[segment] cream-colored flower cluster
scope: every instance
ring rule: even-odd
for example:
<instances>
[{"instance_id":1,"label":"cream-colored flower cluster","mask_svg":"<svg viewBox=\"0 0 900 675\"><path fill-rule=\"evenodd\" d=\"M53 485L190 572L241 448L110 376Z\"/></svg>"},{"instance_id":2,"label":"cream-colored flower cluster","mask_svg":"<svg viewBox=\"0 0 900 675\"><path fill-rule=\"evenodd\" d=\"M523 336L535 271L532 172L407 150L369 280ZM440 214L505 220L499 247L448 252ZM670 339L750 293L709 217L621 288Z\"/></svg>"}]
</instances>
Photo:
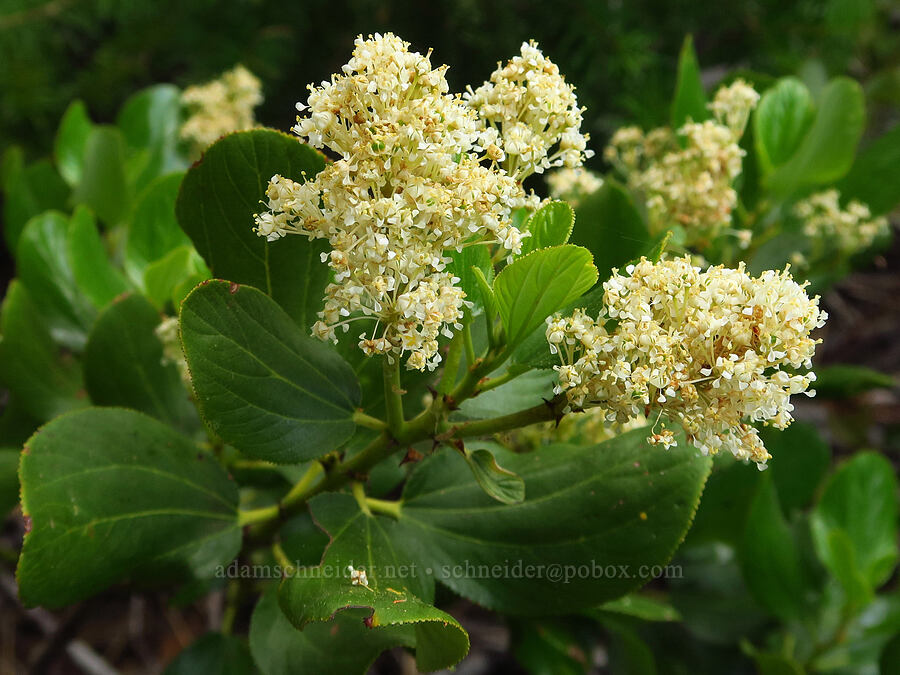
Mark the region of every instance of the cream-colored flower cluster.
<instances>
[{"instance_id":1,"label":"cream-colored flower cluster","mask_svg":"<svg viewBox=\"0 0 900 675\"><path fill-rule=\"evenodd\" d=\"M567 84L557 65L544 56L535 41L522 43L520 54L510 59L505 65L499 64L488 81L474 91L470 88L466 95L468 103L488 125L491 132L488 154L501 161L509 174L520 182L533 173L540 173L552 167L578 167L594 153L586 147L590 136L580 132L584 108L578 107L574 86Z\"/></svg>"},{"instance_id":2,"label":"cream-colored flower cluster","mask_svg":"<svg viewBox=\"0 0 900 675\"><path fill-rule=\"evenodd\" d=\"M546 181L552 198L566 201L575 207L586 197L600 189L603 184L603 179L595 173L583 168L561 168L547 174Z\"/></svg>"},{"instance_id":3,"label":"cream-colored flower cluster","mask_svg":"<svg viewBox=\"0 0 900 675\"><path fill-rule=\"evenodd\" d=\"M626 175L629 187L643 194L648 209L651 226L656 234L677 223L686 229L686 245L702 248L725 229L731 221L731 214L737 202L737 195L732 186L734 179L741 173L744 151L738 146L749 115L760 96L741 79L731 85L719 89L709 107L715 118L701 123L689 121L675 132L666 127L655 129L645 135L638 127L625 127L616 132L604 153L605 158Z\"/></svg>"},{"instance_id":4,"label":"cream-colored flower cluster","mask_svg":"<svg viewBox=\"0 0 900 675\"><path fill-rule=\"evenodd\" d=\"M186 88L182 94L181 100L191 114L183 124L180 131L181 138L189 142L198 151L202 151L223 135L236 131L246 130L255 126L253 109L263 101L260 81L245 67L238 65L217 79L205 84Z\"/></svg>"},{"instance_id":5,"label":"cream-colored flower cluster","mask_svg":"<svg viewBox=\"0 0 900 675\"><path fill-rule=\"evenodd\" d=\"M523 233L511 224L511 211L533 203L518 181L499 165L498 135L460 95L449 94L445 66L433 68L428 54L410 52L408 43L389 33L356 39L354 54L338 76L311 89L293 131L314 146L331 150L340 157L311 180L302 183L283 176L273 176L267 189L268 211L255 216L255 232L271 241L291 233L327 239L333 249L322 257L334 270L334 282L327 287L324 308L312 332L322 339L337 340L337 330L349 331L349 322L367 319L372 327L360 335L359 346L368 354L409 354L408 368L434 368L440 360L437 337L459 327L466 296L445 268L450 261L444 251L475 245L495 245L512 253L520 252Z\"/></svg>"},{"instance_id":6,"label":"cream-colored flower cluster","mask_svg":"<svg viewBox=\"0 0 900 675\"><path fill-rule=\"evenodd\" d=\"M686 257L654 263L644 259L621 276L616 269L604 286L604 307L596 319L579 310L569 317L549 318L546 334L552 352L560 354L557 393L565 392L573 408L600 406L607 411L607 420L623 423L639 415L658 415L683 426L689 441L707 455L726 449L738 458L754 460L762 468L770 457L750 423L761 422L783 429L792 422L790 396L807 390L815 374L791 374L794 369L809 368L817 341L809 337L812 330L823 325L827 315L818 308L818 297L810 299L802 286L793 281L788 271L769 271L756 278L747 275L742 264L736 269L713 267L703 272ZM676 443L674 432L663 427L654 431L648 441L668 447Z\"/></svg>"},{"instance_id":7,"label":"cream-colored flower cluster","mask_svg":"<svg viewBox=\"0 0 900 675\"><path fill-rule=\"evenodd\" d=\"M835 188L811 195L794 206L794 214L803 221L803 231L808 237L823 242L828 248L849 254L868 248L878 238L888 233L890 225L885 217L873 217L867 205L855 200L850 201L843 210L840 205L840 194Z\"/></svg>"}]
</instances>

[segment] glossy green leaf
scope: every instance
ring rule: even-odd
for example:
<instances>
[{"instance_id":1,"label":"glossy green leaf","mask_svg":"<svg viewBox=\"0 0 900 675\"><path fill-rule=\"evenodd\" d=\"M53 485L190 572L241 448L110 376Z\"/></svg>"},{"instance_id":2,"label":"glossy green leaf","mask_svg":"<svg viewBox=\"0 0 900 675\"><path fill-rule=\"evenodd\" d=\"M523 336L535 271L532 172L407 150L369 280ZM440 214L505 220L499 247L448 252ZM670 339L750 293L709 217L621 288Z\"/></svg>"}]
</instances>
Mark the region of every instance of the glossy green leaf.
<instances>
[{"instance_id":1,"label":"glossy green leaf","mask_svg":"<svg viewBox=\"0 0 900 675\"><path fill-rule=\"evenodd\" d=\"M865 106L863 93L859 84L850 78L840 77L831 81L823 92L818 111L811 126L791 158L765 180L770 189L781 195L788 195L801 187L825 184L839 179L850 170L865 123Z\"/></svg>"},{"instance_id":2,"label":"glossy green leaf","mask_svg":"<svg viewBox=\"0 0 900 675\"><path fill-rule=\"evenodd\" d=\"M188 244L174 249L160 259L150 264L145 268L143 286L147 296L158 309L162 310L171 302L175 289L186 281L196 279L203 280L209 277L209 273L204 264L192 247ZM176 310L180 304L173 304ZM190 284L191 289L197 282Z\"/></svg>"},{"instance_id":3,"label":"glossy green leaf","mask_svg":"<svg viewBox=\"0 0 900 675\"><path fill-rule=\"evenodd\" d=\"M542 400L549 400L554 396L553 388L558 378L556 371L529 371L494 389L481 393L476 397L468 399L460 405L459 412L463 417L481 419L511 414L540 404Z\"/></svg>"},{"instance_id":4,"label":"glossy green leaf","mask_svg":"<svg viewBox=\"0 0 900 675\"><path fill-rule=\"evenodd\" d=\"M707 102L701 78L699 66L693 44L692 36L688 35L685 39L680 52L678 65L676 86L671 113L671 127L676 130L689 120L696 122L701 122L709 118L709 112L706 107Z\"/></svg>"},{"instance_id":5,"label":"glossy green leaf","mask_svg":"<svg viewBox=\"0 0 900 675\"><path fill-rule=\"evenodd\" d=\"M16 448L0 448L0 518L4 517L7 513L15 507L19 500L19 486L17 474L19 462L19 450Z\"/></svg>"},{"instance_id":6,"label":"glossy green leaf","mask_svg":"<svg viewBox=\"0 0 900 675\"><path fill-rule=\"evenodd\" d=\"M465 448L465 458L476 480L487 495L504 504L518 504L525 500L525 484L521 477L499 465L490 449L483 448L471 449Z\"/></svg>"},{"instance_id":7,"label":"glossy green leaf","mask_svg":"<svg viewBox=\"0 0 900 675\"><path fill-rule=\"evenodd\" d=\"M801 617L810 605L813 585L801 558L799 547L782 513L773 481L767 477L760 484L747 516L740 549L741 566L745 582L756 600L777 617L787 620Z\"/></svg>"},{"instance_id":8,"label":"glossy green leaf","mask_svg":"<svg viewBox=\"0 0 900 675\"><path fill-rule=\"evenodd\" d=\"M629 193L620 185L608 178L600 189L583 199L576 210L576 222L570 241L591 250L601 281L610 276L612 268L620 268L649 250L653 244L653 240Z\"/></svg>"},{"instance_id":9,"label":"glossy green leaf","mask_svg":"<svg viewBox=\"0 0 900 675\"><path fill-rule=\"evenodd\" d=\"M768 173L788 161L797 149L812 123L815 113L815 108L810 93L803 83L795 77L781 78L775 86L764 93L754 114L754 137L758 160L764 173Z\"/></svg>"},{"instance_id":10,"label":"glossy green leaf","mask_svg":"<svg viewBox=\"0 0 900 675\"><path fill-rule=\"evenodd\" d=\"M414 637L412 629L405 627L383 627L373 631L364 625L363 620L370 612L358 609L342 610L328 623L310 623L301 630L296 629L284 614L278 603L277 586L273 586L260 599L253 613L250 625L250 650L263 675L320 675L324 673L364 674L381 652L399 645L412 646Z\"/></svg>"},{"instance_id":11,"label":"glossy green leaf","mask_svg":"<svg viewBox=\"0 0 900 675\"><path fill-rule=\"evenodd\" d=\"M69 221L62 213L50 211L33 218L26 226L19 240L17 258L20 279L43 316L54 339L72 349L79 350L83 347L87 332L97 311L87 298L80 293L67 251Z\"/></svg>"},{"instance_id":12,"label":"glossy green leaf","mask_svg":"<svg viewBox=\"0 0 900 675\"><path fill-rule=\"evenodd\" d=\"M332 348L307 336L275 302L254 288L215 280L197 287L184 301L181 312L182 339L201 411L209 424L224 440L250 456L285 463L294 463L320 456L339 446L351 437L356 427L351 417L360 400L359 386L352 370Z\"/></svg>"},{"instance_id":13,"label":"glossy green leaf","mask_svg":"<svg viewBox=\"0 0 900 675\"><path fill-rule=\"evenodd\" d=\"M900 204L900 181L888 179L900 164L900 123L873 141L861 151L848 174L838 183L837 187L845 203L851 200L857 200L866 204L874 215L888 214Z\"/></svg>"},{"instance_id":14,"label":"glossy green leaf","mask_svg":"<svg viewBox=\"0 0 900 675\"><path fill-rule=\"evenodd\" d=\"M827 567L835 569L840 563L834 559L829 541L830 532L837 530L842 531L848 536L859 571L872 589L877 588L890 577L898 558L897 530L898 526L898 481L890 462L875 452L861 452L841 466L828 481L813 514L813 539L820 557Z\"/></svg>"},{"instance_id":15,"label":"glossy green leaf","mask_svg":"<svg viewBox=\"0 0 900 675\"><path fill-rule=\"evenodd\" d=\"M817 377L815 384L817 398L841 399L850 398L874 389L891 389L897 386L898 382L893 376L862 366L847 364L838 364L815 369Z\"/></svg>"},{"instance_id":16,"label":"glossy green leaf","mask_svg":"<svg viewBox=\"0 0 900 675\"><path fill-rule=\"evenodd\" d=\"M252 675L257 672L247 646L244 641L236 637L219 633L207 633L196 640L179 654L166 669L163 675Z\"/></svg>"},{"instance_id":17,"label":"glossy green leaf","mask_svg":"<svg viewBox=\"0 0 900 675\"><path fill-rule=\"evenodd\" d=\"M20 596L27 606L59 607L78 601L125 579L160 581L169 576L209 576L217 565L229 562L239 550L241 535L237 520L237 489L217 462L188 439L159 422L137 412L112 408L91 408L57 418L40 429L26 444L20 470L23 509L29 524L17 570Z\"/></svg>"},{"instance_id":18,"label":"glossy green leaf","mask_svg":"<svg viewBox=\"0 0 900 675\"><path fill-rule=\"evenodd\" d=\"M636 617L645 621L662 622L669 622L682 620L679 612L669 604L644 594L631 594L603 604L588 614L593 616L600 612L608 612Z\"/></svg>"},{"instance_id":19,"label":"glossy green leaf","mask_svg":"<svg viewBox=\"0 0 900 675\"><path fill-rule=\"evenodd\" d=\"M117 118L117 125L123 134L127 145L133 154L129 168L134 182L140 190L160 175L185 168L186 160L178 153L179 131L181 123L181 112L180 91L174 85L163 84L150 87L133 95L122 107Z\"/></svg>"},{"instance_id":20,"label":"glossy green leaf","mask_svg":"<svg viewBox=\"0 0 900 675\"><path fill-rule=\"evenodd\" d=\"M122 275L111 263L109 253L99 233L93 214L85 206L78 206L71 217L66 236L66 249L73 276L78 288L98 309L105 306L116 297L130 288L129 284Z\"/></svg>"},{"instance_id":21,"label":"glossy green leaf","mask_svg":"<svg viewBox=\"0 0 900 675\"><path fill-rule=\"evenodd\" d=\"M316 321L316 313L322 309L324 289L331 277L330 269L320 260L320 254L327 250L327 242L311 242L304 236L289 236L270 243L253 232L253 215L261 211L269 179L276 173L299 181L317 174L324 166L324 157L312 148L284 134L270 130L260 129L228 135L212 145L199 163L194 165L185 176L176 206L178 221L214 275L257 287L275 299L305 331Z\"/></svg>"},{"instance_id":22,"label":"glossy green leaf","mask_svg":"<svg viewBox=\"0 0 900 675\"><path fill-rule=\"evenodd\" d=\"M534 250L566 244L572 232L575 220L575 213L570 205L562 201L552 201L539 209L528 218L525 225L526 230L532 235L523 240L521 254L526 255Z\"/></svg>"},{"instance_id":23,"label":"glossy green leaf","mask_svg":"<svg viewBox=\"0 0 900 675\"><path fill-rule=\"evenodd\" d=\"M75 202L88 205L109 228L119 224L126 215L131 202L131 190L126 177L125 161L126 153L125 142L120 131L112 126L95 126L91 131L86 142L81 179L73 195Z\"/></svg>"},{"instance_id":24,"label":"glossy green leaf","mask_svg":"<svg viewBox=\"0 0 900 675\"><path fill-rule=\"evenodd\" d=\"M860 568L850 536L843 529L833 529L828 531L825 541L820 544L827 560L829 569L842 587L844 592L844 600L849 611L857 611L871 602L873 598L873 590Z\"/></svg>"},{"instance_id":25,"label":"glossy green leaf","mask_svg":"<svg viewBox=\"0 0 900 675\"><path fill-rule=\"evenodd\" d=\"M21 232L29 220L47 210L65 208L70 194L69 187L48 160L43 160L24 166L21 149L13 146L4 156L3 215L4 238L10 251L15 252Z\"/></svg>"},{"instance_id":26,"label":"glossy green leaf","mask_svg":"<svg viewBox=\"0 0 900 675\"><path fill-rule=\"evenodd\" d=\"M564 626L552 621L518 621L513 624L513 640L512 651L518 661L530 675L585 675L589 670L589 654L578 642L572 633Z\"/></svg>"},{"instance_id":27,"label":"glossy green leaf","mask_svg":"<svg viewBox=\"0 0 900 675\"><path fill-rule=\"evenodd\" d=\"M630 592L647 581L654 565L664 565L686 534L711 463L692 448L682 446L663 452L646 444L647 429L639 429L592 447L546 446L531 454L497 454L501 465L524 479L527 497L522 504L503 505L484 494L462 457L448 449L420 463L405 487L398 534L432 570L435 577L456 592L488 608L515 614L557 614L587 609Z\"/></svg>"},{"instance_id":28,"label":"glossy green leaf","mask_svg":"<svg viewBox=\"0 0 900 675\"><path fill-rule=\"evenodd\" d=\"M57 166L60 174L69 185L74 186L80 182L82 171L87 140L93 127L84 102L77 100L69 105L61 120L54 144L54 152Z\"/></svg>"},{"instance_id":29,"label":"glossy green leaf","mask_svg":"<svg viewBox=\"0 0 900 675\"><path fill-rule=\"evenodd\" d=\"M535 251L507 266L494 280L493 289L498 309L506 335L507 346L511 349L521 342L549 316L580 296L597 282L597 268L593 265L591 254L587 249L572 245L564 245Z\"/></svg>"},{"instance_id":30,"label":"glossy green leaf","mask_svg":"<svg viewBox=\"0 0 900 675\"><path fill-rule=\"evenodd\" d=\"M478 305L483 305L483 301L479 287L479 281L476 277L473 267L481 271L487 280L493 280L494 271L488 246L484 245L465 246L460 252L453 249L446 251L446 255L453 261L447 265L447 270L460 279L458 284L466 294L466 299Z\"/></svg>"},{"instance_id":31,"label":"glossy green leaf","mask_svg":"<svg viewBox=\"0 0 900 675\"><path fill-rule=\"evenodd\" d=\"M358 607L371 609L369 622L373 628L407 626L413 629L416 647L416 662L419 670L428 671L452 667L466 655L469 645L468 636L454 618L430 605L433 595L433 580L415 565L400 541L391 535L396 523L389 519L364 513L350 495L331 493L314 497L310 504L315 521L332 537L319 573L297 574L285 580L280 591L280 606L294 625L301 629L311 622L329 621L338 611ZM365 570L368 586L352 585L349 567Z\"/></svg>"},{"instance_id":32,"label":"glossy green leaf","mask_svg":"<svg viewBox=\"0 0 900 675\"><path fill-rule=\"evenodd\" d=\"M147 265L162 258L176 248L191 244L190 240L179 226L175 213L176 201L184 174L180 171L159 177L149 184L145 190L139 195L129 224L125 249L124 265L127 273L138 284L143 282L144 271Z\"/></svg>"},{"instance_id":33,"label":"glossy green leaf","mask_svg":"<svg viewBox=\"0 0 900 675\"><path fill-rule=\"evenodd\" d=\"M84 355L85 384L92 400L96 405L128 407L148 414L164 422L187 431L197 429L197 416L176 366L163 361L163 348L154 331L160 322L160 315L142 295L125 295L106 308L99 316L91 332Z\"/></svg>"},{"instance_id":34,"label":"glossy green leaf","mask_svg":"<svg viewBox=\"0 0 900 675\"><path fill-rule=\"evenodd\" d=\"M741 539L746 516L763 476L754 466L736 461L730 456L715 456L712 472L706 485L701 502L685 543L695 546L712 542L722 542L737 546Z\"/></svg>"},{"instance_id":35,"label":"glossy green leaf","mask_svg":"<svg viewBox=\"0 0 900 675\"><path fill-rule=\"evenodd\" d=\"M43 321L39 310L20 281L14 280L8 288L0 315L0 379L23 409L38 421L46 421L62 413L85 405L87 400L82 384L81 367L70 352L59 347L52 338Z\"/></svg>"}]
</instances>

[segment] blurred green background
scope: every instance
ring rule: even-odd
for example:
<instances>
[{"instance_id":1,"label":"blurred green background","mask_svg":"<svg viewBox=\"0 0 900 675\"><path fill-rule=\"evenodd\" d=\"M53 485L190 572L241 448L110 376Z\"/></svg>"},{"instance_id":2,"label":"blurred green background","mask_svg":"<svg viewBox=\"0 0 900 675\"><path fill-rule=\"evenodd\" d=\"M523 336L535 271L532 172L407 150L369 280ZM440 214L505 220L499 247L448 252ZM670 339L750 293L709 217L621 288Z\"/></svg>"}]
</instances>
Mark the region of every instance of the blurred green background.
<instances>
[{"instance_id":1,"label":"blurred green background","mask_svg":"<svg viewBox=\"0 0 900 675\"><path fill-rule=\"evenodd\" d=\"M847 72L866 84L871 114L877 118L895 116L900 98L900 4L889 0L746 0L731 2L700 2L692 0L518 0L487 2L480 0L385 1L375 0L118 0L0 0L0 150L13 142L24 146L30 159L48 153L60 116L73 97L83 99L95 121L109 121L129 94L149 84L168 81L183 86L213 77L240 61L262 78L266 100L257 117L266 125L287 129L294 117L293 103L303 97L306 84L321 80L345 62L356 34L392 30L421 50L434 47L435 62L452 64L449 79L456 89L485 80L497 61L513 55L523 40L535 37L576 86L597 148L620 123L658 124L665 121L679 47L686 33L693 33L709 84L730 69L739 68L776 75L804 72L809 80Z\"/></svg>"}]
</instances>

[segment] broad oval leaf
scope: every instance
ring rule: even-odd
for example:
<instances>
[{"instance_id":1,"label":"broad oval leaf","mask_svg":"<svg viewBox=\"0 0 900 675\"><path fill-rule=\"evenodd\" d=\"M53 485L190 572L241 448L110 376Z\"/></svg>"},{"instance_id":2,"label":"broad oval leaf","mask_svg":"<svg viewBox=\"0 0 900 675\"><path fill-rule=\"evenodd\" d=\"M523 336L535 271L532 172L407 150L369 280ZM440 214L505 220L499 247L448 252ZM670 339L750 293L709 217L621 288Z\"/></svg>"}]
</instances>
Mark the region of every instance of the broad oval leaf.
<instances>
[{"instance_id":1,"label":"broad oval leaf","mask_svg":"<svg viewBox=\"0 0 900 675\"><path fill-rule=\"evenodd\" d=\"M890 577L898 559L897 529L898 524L898 483L896 475L889 461L879 454L872 452L861 452L843 464L828 481L813 514L812 524L813 540L823 562L830 568L836 568L841 564L833 555L828 538L833 531L840 531L846 534L860 573L872 589L876 589Z\"/></svg>"},{"instance_id":2,"label":"broad oval leaf","mask_svg":"<svg viewBox=\"0 0 900 675\"><path fill-rule=\"evenodd\" d=\"M529 454L504 453L500 464L524 479L527 497L523 504L503 505L485 495L458 452L442 451L420 464L406 485L396 536L433 570L434 577L458 593L488 608L515 614L545 614L568 613L593 607L627 593L647 582L655 565L664 566L684 537L696 509L711 463L693 448L681 446L665 452L646 443L647 429L639 429L592 447L548 446Z\"/></svg>"},{"instance_id":3,"label":"broad oval leaf","mask_svg":"<svg viewBox=\"0 0 900 675\"><path fill-rule=\"evenodd\" d=\"M85 150L88 137L93 127L84 102L77 100L70 104L63 116L55 139L54 150L56 162L59 172L67 183L72 186L77 185L81 178Z\"/></svg>"},{"instance_id":4,"label":"broad oval leaf","mask_svg":"<svg viewBox=\"0 0 900 675\"><path fill-rule=\"evenodd\" d=\"M429 604L433 597L433 580L418 567L392 533L395 523L391 519L364 513L351 495L332 493L314 497L309 506L316 521L333 538L322 559L321 572L300 570L284 582L280 590L280 605L294 626L301 628L312 622L328 621L337 613L348 608L371 608L369 623L373 629L411 627L416 648L416 664L421 671L429 671L452 667L466 655L469 647L468 635L454 618ZM349 567L365 570L368 587L351 584Z\"/></svg>"},{"instance_id":5,"label":"broad oval leaf","mask_svg":"<svg viewBox=\"0 0 900 675\"><path fill-rule=\"evenodd\" d=\"M824 184L837 180L846 174L851 167L865 123L865 105L863 91L858 83L846 77L839 77L831 81L825 89L814 121L793 156L779 168L768 176L766 183L772 190L781 195L788 195L800 187Z\"/></svg>"},{"instance_id":6,"label":"broad oval leaf","mask_svg":"<svg viewBox=\"0 0 900 675\"><path fill-rule=\"evenodd\" d=\"M26 225L19 240L17 258L19 275L30 296L43 315L54 339L72 349L80 351L84 345L87 332L94 318L97 309L80 293L67 251L69 221L63 214L50 210L34 218Z\"/></svg>"},{"instance_id":7,"label":"broad oval leaf","mask_svg":"<svg viewBox=\"0 0 900 675\"><path fill-rule=\"evenodd\" d=\"M900 181L889 178L900 164L900 124L896 124L892 129L866 146L856 159L850 171L837 186L845 203L851 200L857 200L866 204L874 215L879 215L889 213L900 204Z\"/></svg>"},{"instance_id":8,"label":"broad oval leaf","mask_svg":"<svg viewBox=\"0 0 900 675\"><path fill-rule=\"evenodd\" d=\"M225 281L214 280L200 285L183 301L181 312L181 334L201 412L212 428L226 441L250 456L282 463L294 463L318 457L336 448L351 437L356 427L351 418L360 401L360 389L352 369L333 349L304 335L282 308L259 290Z\"/></svg>"},{"instance_id":9,"label":"broad oval leaf","mask_svg":"<svg viewBox=\"0 0 900 675\"><path fill-rule=\"evenodd\" d=\"M126 177L126 153L125 142L120 131L112 126L95 126L91 131L86 141L81 179L73 194L75 202L89 206L106 225L111 227L119 224L126 214L131 202L131 188Z\"/></svg>"},{"instance_id":10,"label":"broad oval leaf","mask_svg":"<svg viewBox=\"0 0 900 675\"><path fill-rule=\"evenodd\" d=\"M117 408L91 408L59 417L41 428L25 445L20 470L23 512L28 525L17 571L20 595L26 606L59 607L79 601L111 585L129 579L142 580L191 575L202 578L211 575L216 566L230 561L239 550L241 534L237 518L238 489L215 459L185 437L160 422L136 412Z\"/></svg>"},{"instance_id":11,"label":"broad oval leaf","mask_svg":"<svg viewBox=\"0 0 900 675\"><path fill-rule=\"evenodd\" d=\"M306 330L310 328L323 304L324 289L331 277L329 269L320 259L320 254L328 249L325 241L310 242L305 236L292 235L271 243L253 233L253 215L262 209L269 180L275 173L299 181L315 176L324 166L324 157L314 149L282 133L265 129L229 134L210 146L201 160L186 173L176 205L177 218L214 276L257 287L272 297Z\"/></svg>"},{"instance_id":12,"label":"broad oval leaf","mask_svg":"<svg viewBox=\"0 0 900 675\"><path fill-rule=\"evenodd\" d=\"M581 201L576 211L576 222L570 241L591 251L601 281L609 278L612 268L618 268L645 253L653 246L653 240L646 225L631 196L621 185L611 179L606 179L599 189Z\"/></svg>"},{"instance_id":13,"label":"broad oval leaf","mask_svg":"<svg viewBox=\"0 0 900 675\"><path fill-rule=\"evenodd\" d=\"M100 314L91 332L84 355L85 382L92 401L97 405L118 406L133 408L186 431L198 429L197 415L175 365L163 362L163 348L154 331L160 322L160 315L146 299L139 295L127 295L116 301Z\"/></svg>"},{"instance_id":14,"label":"broad oval leaf","mask_svg":"<svg viewBox=\"0 0 900 675\"><path fill-rule=\"evenodd\" d=\"M3 171L3 233L9 250L15 252L21 232L31 218L51 209L65 209L70 193L70 189L49 160L43 160L24 166L22 149L14 146L4 154Z\"/></svg>"},{"instance_id":15,"label":"broad oval leaf","mask_svg":"<svg viewBox=\"0 0 900 675\"><path fill-rule=\"evenodd\" d=\"M126 272L138 284L143 283L144 269L151 263L160 259L174 249L192 243L179 226L175 213L175 206L184 173L177 172L162 176L151 182L138 198L129 224L125 251L124 264Z\"/></svg>"},{"instance_id":16,"label":"broad oval leaf","mask_svg":"<svg viewBox=\"0 0 900 675\"><path fill-rule=\"evenodd\" d=\"M78 287L98 309L104 307L117 296L129 289L129 284L110 261L110 255L98 231L95 219L90 210L83 206L77 206L70 220L67 233L66 244L68 257L72 270L72 274Z\"/></svg>"},{"instance_id":17,"label":"broad oval leaf","mask_svg":"<svg viewBox=\"0 0 900 675\"><path fill-rule=\"evenodd\" d=\"M84 406L88 401L83 389L81 367L72 354L55 343L44 323L40 312L19 280L13 280L4 299L0 313L0 379L24 410L38 422L46 421L62 413Z\"/></svg>"},{"instance_id":18,"label":"broad oval leaf","mask_svg":"<svg viewBox=\"0 0 900 675\"><path fill-rule=\"evenodd\" d=\"M121 130L131 153L128 164L128 173L139 190L159 176L186 167L187 162L178 152L178 131L181 121L180 89L170 84L161 84L152 86L138 92L129 98L119 112L116 123Z\"/></svg>"},{"instance_id":19,"label":"broad oval leaf","mask_svg":"<svg viewBox=\"0 0 900 675\"><path fill-rule=\"evenodd\" d=\"M312 623L299 630L287 619L278 602L278 587L273 585L260 599L252 615L249 635L250 649L256 663L264 675L320 675L324 673L365 673L381 652L399 645L413 647L414 633L411 627L397 627L372 630L366 627L362 620L370 613L365 610L351 609L339 612L330 622Z\"/></svg>"},{"instance_id":20,"label":"broad oval leaf","mask_svg":"<svg viewBox=\"0 0 900 675\"><path fill-rule=\"evenodd\" d=\"M532 235L524 239L522 245L522 256L534 250L566 244L572 232L575 219L574 211L568 203L561 201L552 201L539 209L528 218L524 228Z\"/></svg>"},{"instance_id":21,"label":"broad oval leaf","mask_svg":"<svg viewBox=\"0 0 900 675\"><path fill-rule=\"evenodd\" d=\"M587 249L572 245L564 245L535 251L504 268L494 281L493 289L497 305L506 335L507 346L511 350L543 323L546 318L580 296L595 284L598 277L597 268L593 265L591 254Z\"/></svg>"},{"instance_id":22,"label":"broad oval leaf","mask_svg":"<svg viewBox=\"0 0 900 675\"><path fill-rule=\"evenodd\" d=\"M810 92L803 83L795 77L781 78L775 85L764 93L754 114L754 137L759 161L764 173L768 173L791 158L810 126L815 115L815 109Z\"/></svg>"}]
</instances>

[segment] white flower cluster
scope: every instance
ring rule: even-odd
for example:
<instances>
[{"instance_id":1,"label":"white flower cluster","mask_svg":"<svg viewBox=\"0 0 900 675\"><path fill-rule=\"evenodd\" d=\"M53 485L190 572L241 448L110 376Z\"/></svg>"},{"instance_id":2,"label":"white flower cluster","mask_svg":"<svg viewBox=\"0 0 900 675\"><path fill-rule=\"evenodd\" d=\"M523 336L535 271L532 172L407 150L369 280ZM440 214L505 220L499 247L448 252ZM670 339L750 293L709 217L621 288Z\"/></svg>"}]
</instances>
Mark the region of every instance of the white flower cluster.
<instances>
[{"instance_id":1,"label":"white flower cluster","mask_svg":"<svg viewBox=\"0 0 900 675\"><path fill-rule=\"evenodd\" d=\"M429 55L410 52L408 43L389 33L357 39L351 60L343 68L343 73L311 89L306 105L297 103L302 113L292 130L315 147L327 148L340 156L313 179L302 183L286 177L273 176L267 189L268 211L255 217L255 232L271 241L291 233L329 240L332 250L322 258L334 271L334 282L326 288L325 306L312 332L322 339L336 340L336 330L347 331L351 322L367 318L375 327L359 336L364 352L401 355L409 351L408 368L433 369L440 361L437 338L459 327L466 296L445 268L451 260L443 252L472 245L497 245L512 253L520 252L523 233L511 224L511 211L532 203L519 182L498 164L497 135L459 95L449 95L444 66L433 69Z\"/></svg>"},{"instance_id":2,"label":"white flower cluster","mask_svg":"<svg viewBox=\"0 0 900 675\"><path fill-rule=\"evenodd\" d=\"M547 174L546 181L552 198L566 201L575 207L586 197L600 189L603 184L603 179L595 173L583 168L561 168Z\"/></svg>"},{"instance_id":3,"label":"white flower cluster","mask_svg":"<svg viewBox=\"0 0 900 675\"><path fill-rule=\"evenodd\" d=\"M889 221L884 217L873 218L870 210L867 205L855 200L850 201L844 210L840 205L840 194L835 188L811 195L794 206L794 214L803 221L803 231L810 238L824 242L830 248L846 254L851 254L869 247L879 237L889 233Z\"/></svg>"},{"instance_id":4,"label":"white flower cluster","mask_svg":"<svg viewBox=\"0 0 900 675\"><path fill-rule=\"evenodd\" d=\"M262 102L261 83L251 72L240 64L217 79L203 85L192 86L185 89L181 96L182 103L188 108L190 115L183 124L180 131L181 138L191 143L197 151L202 151L223 135L236 131L246 130L255 126L253 109Z\"/></svg>"},{"instance_id":5,"label":"white flower cluster","mask_svg":"<svg viewBox=\"0 0 900 675\"><path fill-rule=\"evenodd\" d=\"M510 59L505 65L499 64L488 81L472 92L471 87L466 95L467 101L490 127L492 144L487 148L512 176L521 181L533 173L540 173L552 167L580 167L585 159L593 156L593 151L587 149L588 135L580 131L584 109L578 107L574 86L567 84L557 65L544 56L535 41L522 44L520 54Z\"/></svg>"},{"instance_id":6,"label":"white flower cluster","mask_svg":"<svg viewBox=\"0 0 900 675\"><path fill-rule=\"evenodd\" d=\"M818 297L810 299L802 286L793 281L787 269L782 272L767 271L756 279L746 274L742 263L738 269L714 267L702 272L687 257L654 263L645 259L627 269L627 277L615 272L604 285L604 308L595 320L578 309L571 317L550 317L546 332L551 351L561 356L556 393L564 392L575 408L603 406L608 420L623 423L642 414L650 418L652 410L683 427L690 442L708 455L727 449L737 458L754 460L762 468L770 457L750 423L761 422L783 429L792 422L790 396L807 390L815 374L790 374L789 369L809 368L817 341L809 337L812 330L823 325L827 315L818 308ZM667 447L676 443L673 431L664 428L647 439Z\"/></svg>"},{"instance_id":7,"label":"white flower cluster","mask_svg":"<svg viewBox=\"0 0 900 675\"><path fill-rule=\"evenodd\" d=\"M616 132L604 153L605 157L627 176L629 187L644 194L652 228L658 233L677 223L685 228L687 245L703 248L729 224L738 197L731 184L741 172L744 152L738 145L751 110L757 103L759 95L741 79L726 87L720 88L709 107L715 118L699 123L689 121L675 132L665 126L645 134L638 127L625 127Z\"/></svg>"}]
</instances>

